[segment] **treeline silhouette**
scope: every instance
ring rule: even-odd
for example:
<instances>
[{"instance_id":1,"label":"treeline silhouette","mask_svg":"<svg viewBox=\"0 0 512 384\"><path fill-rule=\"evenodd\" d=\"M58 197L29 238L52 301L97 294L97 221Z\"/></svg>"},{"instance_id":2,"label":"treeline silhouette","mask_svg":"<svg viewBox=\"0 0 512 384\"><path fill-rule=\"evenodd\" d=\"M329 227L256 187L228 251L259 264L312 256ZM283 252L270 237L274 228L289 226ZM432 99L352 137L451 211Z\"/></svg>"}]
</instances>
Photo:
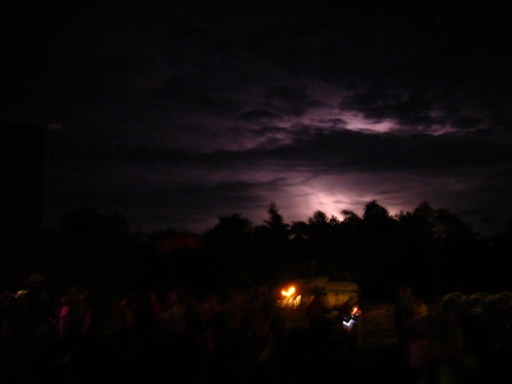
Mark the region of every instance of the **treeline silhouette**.
<instances>
[{"instance_id":1,"label":"treeline silhouette","mask_svg":"<svg viewBox=\"0 0 512 384\"><path fill-rule=\"evenodd\" d=\"M447 209L435 209L426 201L412 211L392 216L387 209L373 200L365 205L362 217L351 211L343 210L341 219L318 210L305 221L287 223L274 202L269 205L266 219L256 226L238 213L220 218L215 226L200 235L168 229L147 234L132 231L126 218L119 212L105 214L88 206L64 215L60 232L47 232L42 246L44 255L37 271L45 276L47 285L63 292L71 286L76 286L100 296L115 296L142 289L166 290L176 286L194 292L225 291L236 288L249 288L263 285L272 286L294 279L324 276L338 280L351 280L359 283L364 297L379 300L391 298L396 285L407 284L420 296L428 300L453 291L468 292L496 292L512 290L509 270L512 253L512 221L508 223L508 230L491 238L483 238L466 223Z\"/></svg>"}]
</instances>

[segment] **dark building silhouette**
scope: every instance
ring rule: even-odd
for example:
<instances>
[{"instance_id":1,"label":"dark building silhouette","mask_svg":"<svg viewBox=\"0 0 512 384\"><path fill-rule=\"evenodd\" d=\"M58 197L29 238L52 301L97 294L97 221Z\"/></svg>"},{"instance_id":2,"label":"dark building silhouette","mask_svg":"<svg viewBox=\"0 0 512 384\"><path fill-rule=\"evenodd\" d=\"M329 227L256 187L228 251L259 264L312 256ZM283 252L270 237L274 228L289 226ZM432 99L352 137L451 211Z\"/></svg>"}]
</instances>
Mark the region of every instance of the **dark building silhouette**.
<instances>
[{"instance_id":1,"label":"dark building silhouette","mask_svg":"<svg viewBox=\"0 0 512 384\"><path fill-rule=\"evenodd\" d=\"M0 285L4 285L8 281L19 279L25 273L29 273L31 268L36 266L41 250L41 240L45 175L44 174L46 138L48 127L9 123L0 123L0 154L1 158L0 183L0 280Z\"/></svg>"}]
</instances>

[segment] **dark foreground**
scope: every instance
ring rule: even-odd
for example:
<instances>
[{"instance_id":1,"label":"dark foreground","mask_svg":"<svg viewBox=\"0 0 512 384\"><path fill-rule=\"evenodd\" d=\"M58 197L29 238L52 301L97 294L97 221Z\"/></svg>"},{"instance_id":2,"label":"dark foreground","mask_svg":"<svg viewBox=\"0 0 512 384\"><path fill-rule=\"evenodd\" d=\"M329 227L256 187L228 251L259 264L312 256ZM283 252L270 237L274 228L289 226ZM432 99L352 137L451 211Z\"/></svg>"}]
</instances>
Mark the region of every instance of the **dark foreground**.
<instances>
[{"instance_id":1,"label":"dark foreground","mask_svg":"<svg viewBox=\"0 0 512 384\"><path fill-rule=\"evenodd\" d=\"M37 337L1 342L0 383L124 383L128 382L231 383L303 383L345 381L352 383L488 383L512 382L512 355L506 348L488 352L477 357L471 355L465 362L448 360L433 364L425 371L420 364L411 364L411 358L398 348L392 317L392 305L374 305L363 308L363 329L360 346L355 348L342 339L333 337L332 329L300 330L287 330L274 323L271 330L254 328L247 333L233 333L229 328L217 329L213 332L183 332L158 336L122 331L107 335L57 339L49 337L44 333ZM451 369L446 371L446 361Z\"/></svg>"},{"instance_id":2,"label":"dark foreground","mask_svg":"<svg viewBox=\"0 0 512 384\"><path fill-rule=\"evenodd\" d=\"M389 319L389 311L368 308L367 324L359 349L333 331L332 323L326 323L316 329L289 329L281 322L254 321L249 329L242 331L243 325L238 325L236 332L222 320L212 320L209 327L201 326L194 330L194 322L190 321L188 329L184 331L156 334L143 327L121 327L107 335L91 331L88 335L66 335L60 338L46 328L27 336L19 333L16 337L4 338L0 344L0 378L2 383L124 383L128 382L239 383L293 383L348 380L354 383L379 382L385 377L394 382L408 383L417 381L401 363L393 333L393 324ZM15 330L15 323L10 326Z\"/></svg>"},{"instance_id":3,"label":"dark foreground","mask_svg":"<svg viewBox=\"0 0 512 384\"><path fill-rule=\"evenodd\" d=\"M88 339L74 345L61 345L57 344L41 346L27 345L3 345L1 383L124 383L128 382L239 383L298 383L347 380L353 383L389 382L402 383L413 383L422 378L401 364L396 345L363 345L358 353L333 344L308 332L292 332L277 341L266 351L267 346L261 344L257 337L240 342L226 338L213 347L210 354L197 348L197 344L185 339L177 339L164 343L145 341L137 345L121 339L104 341Z\"/></svg>"}]
</instances>

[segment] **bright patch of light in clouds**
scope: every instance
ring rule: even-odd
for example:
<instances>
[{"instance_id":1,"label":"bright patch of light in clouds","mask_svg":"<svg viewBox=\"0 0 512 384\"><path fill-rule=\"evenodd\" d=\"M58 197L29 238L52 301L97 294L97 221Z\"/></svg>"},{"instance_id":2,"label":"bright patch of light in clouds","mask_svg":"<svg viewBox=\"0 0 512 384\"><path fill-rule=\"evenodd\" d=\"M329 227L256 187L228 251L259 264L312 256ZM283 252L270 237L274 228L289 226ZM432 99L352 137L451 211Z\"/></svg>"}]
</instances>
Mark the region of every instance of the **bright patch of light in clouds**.
<instances>
[{"instance_id":1,"label":"bright patch of light in clouds","mask_svg":"<svg viewBox=\"0 0 512 384\"><path fill-rule=\"evenodd\" d=\"M335 216L341 218L340 212L342 206L347 205L349 197L349 194L345 195L334 193L330 191L315 191L313 189L310 193L309 202L309 210L310 212L318 210L323 211L328 217Z\"/></svg>"},{"instance_id":2,"label":"bright patch of light in clouds","mask_svg":"<svg viewBox=\"0 0 512 384\"><path fill-rule=\"evenodd\" d=\"M338 175L326 175L307 179L290 181L286 187L280 190L279 197L275 201L286 221L306 221L317 210L324 212L328 217L335 216L341 220L343 219L342 210L350 210L361 216L364 211L365 204L372 200L376 201L387 209L391 215L398 213L402 210L411 210L424 200L428 200L427 196L422 197L423 180L404 181L400 176L382 173L372 175L360 173L346 173Z\"/></svg>"},{"instance_id":3,"label":"bright patch of light in clouds","mask_svg":"<svg viewBox=\"0 0 512 384\"><path fill-rule=\"evenodd\" d=\"M346 128L350 130L359 131L373 131L377 133L383 133L391 131L396 125L393 121L389 120L382 120L378 121L372 120L365 118L362 113L354 112L342 112L339 117L347 122Z\"/></svg>"},{"instance_id":4,"label":"bright patch of light in clouds","mask_svg":"<svg viewBox=\"0 0 512 384\"><path fill-rule=\"evenodd\" d=\"M345 209L353 210L360 214L366 197L360 195L349 188L343 188L341 184L342 177L336 178L339 180L329 180L329 177L323 177L319 179L315 178L302 180L300 183L292 183L282 191L282 198L276 201L277 205L282 211L283 215L287 221L305 221L312 216L314 212L319 210L325 213L328 217L335 216L342 220L340 212Z\"/></svg>"}]
</instances>

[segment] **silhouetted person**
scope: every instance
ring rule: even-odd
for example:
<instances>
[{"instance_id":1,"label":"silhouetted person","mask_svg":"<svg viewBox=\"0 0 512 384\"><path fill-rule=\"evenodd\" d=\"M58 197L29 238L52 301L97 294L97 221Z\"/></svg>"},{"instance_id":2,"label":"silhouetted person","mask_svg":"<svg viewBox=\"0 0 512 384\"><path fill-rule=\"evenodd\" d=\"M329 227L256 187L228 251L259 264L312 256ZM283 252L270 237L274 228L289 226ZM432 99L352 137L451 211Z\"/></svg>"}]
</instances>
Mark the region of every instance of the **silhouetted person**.
<instances>
[{"instance_id":1,"label":"silhouetted person","mask_svg":"<svg viewBox=\"0 0 512 384\"><path fill-rule=\"evenodd\" d=\"M322 327L324 322L325 310L323 302L319 294L315 294L312 300L308 305L306 309L306 315L308 316L309 324L309 329L314 332L319 331Z\"/></svg>"},{"instance_id":2,"label":"silhouetted person","mask_svg":"<svg viewBox=\"0 0 512 384\"><path fill-rule=\"evenodd\" d=\"M340 322L344 320L348 321L351 317L352 313L352 309L356 306L358 306L356 298L354 296L350 296L349 298L338 307L338 311L337 320L340 321Z\"/></svg>"},{"instance_id":3,"label":"silhouetted person","mask_svg":"<svg viewBox=\"0 0 512 384\"><path fill-rule=\"evenodd\" d=\"M134 304L135 305L132 317L134 330L137 338L141 341L146 341L152 337L155 329L155 324L157 316L151 293L140 293L136 298Z\"/></svg>"},{"instance_id":4,"label":"silhouetted person","mask_svg":"<svg viewBox=\"0 0 512 384\"><path fill-rule=\"evenodd\" d=\"M410 287L406 285L398 287L398 297L395 303L394 311L395 325L396 328L398 345L401 352L403 352L406 344L412 335L414 323L415 311L412 293Z\"/></svg>"}]
</instances>

